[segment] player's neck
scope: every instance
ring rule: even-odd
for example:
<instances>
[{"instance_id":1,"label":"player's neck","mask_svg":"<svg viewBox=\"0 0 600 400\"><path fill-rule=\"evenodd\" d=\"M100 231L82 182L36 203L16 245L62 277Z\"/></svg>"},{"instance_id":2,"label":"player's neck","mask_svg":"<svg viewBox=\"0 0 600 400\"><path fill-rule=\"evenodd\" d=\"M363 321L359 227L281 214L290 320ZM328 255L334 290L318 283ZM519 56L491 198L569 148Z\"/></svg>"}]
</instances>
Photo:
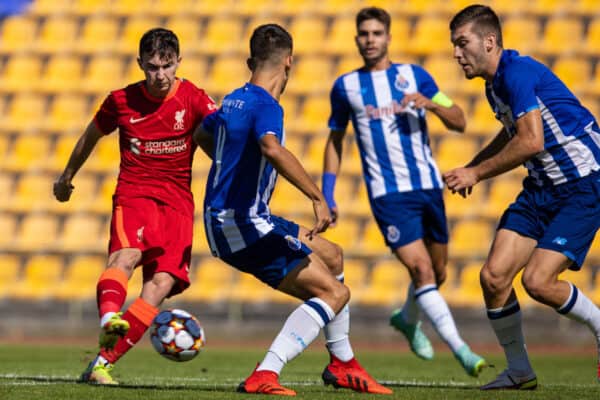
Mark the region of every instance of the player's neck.
<instances>
[{"instance_id":1,"label":"player's neck","mask_svg":"<svg viewBox=\"0 0 600 400\"><path fill-rule=\"evenodd\" d=\"M369 62L365 60L364 68L368 71L372 72L375 71L387 70L391 65L391 63L390 59L386 56L374 62Z\"/></svg>"},{"instance_id":2,"label":"player's neck","mask_svg":"<svg viewBox=\"0 0 600 400\"><path fill-rule=\"evenodd\" d=\"M500 61L502 56L503 50L502 48L498 48L498 51L490 57L489 61L488 66L485 70L482 76L487 82L492 82L497 71L499 66Z\"/></svg>"},{"instance_id":3,"label":"player's neck","mask_svg":"<svg viewBox=\"0 0 600 400\"><path fill-rule=\"evenodd\" d=\"M162 100L167 98L171 96L177 89L179 85L179 80L177 77L173 82L172 84L166 92L157 92L150 87L147 82L144 82L144 89L145 87L147 93L152 97L158 100Z\"/></svg>"},{"instance_id":4,"label":"player's neck","mask_svg":"<svg viewBox=\"0 0 600 400\"><path fill-rule=\"evenodd\" d=\"M253 72L250 81L252 84L263 88L269 93L278 101L286 82L285 72L272 69L258 69Z\"/></svg>"}]
</instances>

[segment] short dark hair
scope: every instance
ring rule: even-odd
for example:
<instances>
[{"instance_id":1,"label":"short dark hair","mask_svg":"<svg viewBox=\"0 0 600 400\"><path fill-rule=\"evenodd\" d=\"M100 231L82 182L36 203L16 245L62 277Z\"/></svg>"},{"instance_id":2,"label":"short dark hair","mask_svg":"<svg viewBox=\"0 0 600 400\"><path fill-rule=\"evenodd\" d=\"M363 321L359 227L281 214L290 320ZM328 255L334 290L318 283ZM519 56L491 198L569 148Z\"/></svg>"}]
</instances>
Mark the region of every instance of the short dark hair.
<instances>
[{"instance_id":1,"label":"short dark hair","mask_svg":"<svg viewBox=\"0 0 600 400\"><path fill-rule=\"evenodd\" d=\"M490 33L496 34L496 42L499 47L503 47L502 33L500 21L496 13L488 6L476 4L466 7L454 16L450 23L450 30L453 31L459 27L471 22L473 22L474 31L480 36Z\"/></svg>"},{"instance_id":2,"label":"short dark hair","mask_svg":"<svg viewBox=\"0 0 600 400\"><path fill-rule=\"evenodd\" d=\"M177 57L179 57L179 42L177 37L173 31L162 28L153 28L145 33L140 40L139 49L139 55L141 58L143 54L148 54L150 57L157 53L161 59L169 57L173 54Z\"/></svg>"},{"instance_id":3,"label":"short dark hair","mask_svg":"<svg viewBox=\"0 0 600 400\"><path fill-rule=\"evenodd\" d=\"M391 22L391 18L389 13L385 10L381 8L375 7L368 7L360 10L356 16L356 27L358 31L359 26L363 21L371 19L375 19L380 22L385 26L386 32L390 33Z\"/></svg>"},{"instance_id":4,"label":"short dark hair","mask_svg":"<svg viewBox=\"0 0 600 400\"><path fill-rule=\"evenodd\" d=\"M274 62L276 57L280 56L282 52L292 51L293 47L293 41L291 35L284 28L277 24L271 23L258 26L254 31L250 39L250 56L247 60L248 67L253 71L259 66L267 62Z\"/></svg>"}]
</instances>

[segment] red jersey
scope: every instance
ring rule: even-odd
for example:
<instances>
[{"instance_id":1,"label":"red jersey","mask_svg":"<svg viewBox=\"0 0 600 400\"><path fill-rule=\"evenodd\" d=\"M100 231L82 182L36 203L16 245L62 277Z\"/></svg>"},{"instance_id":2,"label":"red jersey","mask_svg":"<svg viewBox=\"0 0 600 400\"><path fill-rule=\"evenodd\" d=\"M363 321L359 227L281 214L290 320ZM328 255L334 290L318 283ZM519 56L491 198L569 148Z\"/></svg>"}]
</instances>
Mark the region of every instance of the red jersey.
<instances>
[{"instance_id":1,"label":"red jersey","mask_svg":"<svg viewBox=\"0 0 600 400\"><path fill-rule=\"evenodd\" d=\"M187 80L176 79L172 93L164 98L152 97L145 87L144 81L136 83L110 93L96 114L94 120L100 131L107 135L119 127L120 169L115 195L119 196L132 197L153 197L193 217L194 203L190 188L192 159L197 146L192 137L194 131L203 118L215 111L217 107L212 99L203 91Z\"/></svg>"}]
</instances>

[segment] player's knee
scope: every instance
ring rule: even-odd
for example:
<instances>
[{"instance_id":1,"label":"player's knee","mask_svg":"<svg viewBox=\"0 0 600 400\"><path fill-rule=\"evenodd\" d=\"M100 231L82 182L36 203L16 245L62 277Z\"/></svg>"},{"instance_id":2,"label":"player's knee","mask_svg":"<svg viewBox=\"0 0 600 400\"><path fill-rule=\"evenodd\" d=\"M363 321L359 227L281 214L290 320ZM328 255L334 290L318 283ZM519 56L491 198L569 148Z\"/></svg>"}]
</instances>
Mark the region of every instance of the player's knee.
<instances>
[{"instance_id":1,"label":"player's knee","mask_svg":"<svg viewBox=\"0 0 600 400\"><path fill-rule=\"evenodd\" d=\"M350 289L345 285L341 283L336 285L332 291L333 303L332 307L336 313L336 314L349 302L351 295Z\"/></svg>"},{"instance_id":2,"label":"player's knee","mask_svg":"<svg viewBox=\"0 0 600 400\"><path fill-rule=\"evenodd\" d=\"M418 259L413 262L411 274L413 281L416 287L418 287L435 282L437 282L437 278L432 266L430 260L424 259Z\"/></svg>"},{"instance_id":3,"label":"player's knee","mask_svg":"<svg viewBox=\"0 0 600 400\"><path fill-rule=\"evenodd\" d=\"M336 244L332 244L332 251L331 264L329 267L332 274L336 276L340 275L343 271L343 261L344 257L343 254L343 250L340 246Z\"/></svg>"},{"instance_id":4,"label":"player's knee","mask_svg":"<svg viewBox=\"0 0 600 400\"><path fill-rule=\"evenodd\" d=\"M526 271L525 270L521 278L521 282L524 288L529 295L534 299L538 301L544 302L548 297L550 289L551 291L550 283L546 277Z\"/></svg>"},{"instance_id":5,"label":"player's knee","mask_svg":"<svg viewBox=\"0 0 600 400\"><path fill-rule=\"evenodd\" d=\"M499 273L497 269L494 268L492 264L485 264L480 273L480 283L484 291L488 293L500 293L509 288L511 284L511 280L503 274Z\"/></svg>"},{"instance_id":6,"label":"player's knee","mask_svg":"<svg viewBox=\"0 0 600 400\"><path fill-rule=\"evenodd\" d=\"M139 263L141 259L141 251L138 249L122 249L111 254L108 259L107 268L117 268L121 270L125 273L130 277L132 275L135 268Z\"/></svg>"},{"instance_id":7,"label":"player's knee","mask_svg":"<svg viewBox=\"0 0 600 400\"><path fill-rule=\"evenodd\" d=\"M444 284L447 278L447 274L445 269L444 269L440 271L438 270L435 275L436 284L438 287L438 288Z\"/></svg>"}]
</instances>

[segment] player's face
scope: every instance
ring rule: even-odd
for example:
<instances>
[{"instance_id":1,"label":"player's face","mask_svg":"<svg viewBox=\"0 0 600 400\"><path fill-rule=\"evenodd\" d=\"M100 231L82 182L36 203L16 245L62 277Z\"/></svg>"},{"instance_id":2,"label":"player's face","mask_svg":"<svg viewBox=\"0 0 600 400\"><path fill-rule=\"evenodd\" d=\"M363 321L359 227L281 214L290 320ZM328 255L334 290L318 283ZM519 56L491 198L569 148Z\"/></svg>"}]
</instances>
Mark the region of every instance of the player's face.
<instances>
[{"instance_id":1,"label":"player's face","mask_svg":"<svg viewBox=\"0 0 600 400\"><path fill-rule=\"evenodd\" d=\"M459 27L452 32L451 39L454 50L454 57L462 68L467 79L473 79L474 77L483 76L487 62L487 52L485 51L484 38L472 30L473 23L468 23Z\"/></svg>"},{"instance_id":2,"label":"player's face","mask_svg":"<svg viewBox=\"0 0 600 400\"><path fill-rule=\"evenodd\" d=\"M146 86L151 95L157 97L165 97L170 91L175 81L176 73L177 68L181 59L174 54L171 54L164 58L161 58L158 52L151 56L146 53L142 55L142 57L137 59L140 67L144 72L146 80Z\"/></svg>"},{"instance_id":3,"label":"player's face","mask_svg":"<svg viewBox=\"0 0 600 400\"><path fill-rule=\"evenodd\" d=\"M388 53L388 48L391 38L389 34L386 30L385 25L376 19L368 19L360 23L355 39L361 56L367 65L373 65L386 57Z\"/></svg>"}]
</instances>

